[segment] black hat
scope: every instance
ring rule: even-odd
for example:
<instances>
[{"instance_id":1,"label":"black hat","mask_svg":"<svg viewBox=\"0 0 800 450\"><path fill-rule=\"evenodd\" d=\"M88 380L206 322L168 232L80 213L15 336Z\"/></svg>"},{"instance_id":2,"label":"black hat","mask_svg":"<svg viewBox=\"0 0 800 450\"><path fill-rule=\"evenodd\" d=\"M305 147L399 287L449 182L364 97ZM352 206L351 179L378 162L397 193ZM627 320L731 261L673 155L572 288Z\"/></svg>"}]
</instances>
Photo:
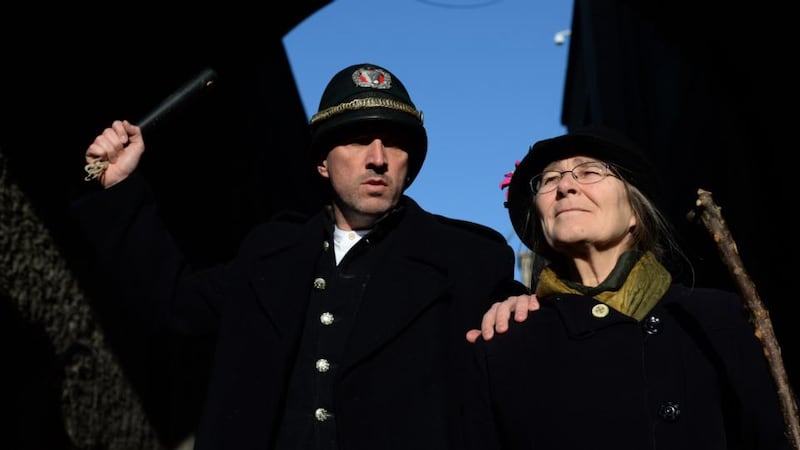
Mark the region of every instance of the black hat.
<instances>
[{"instance_id":1,"label":"black hat","mask_svg":"<svg viewBox=\"0 0 800 450\"><path fill-rule=\"evenodd\" d=\"M350 66L335 74L323 92L318 111L310 120L312 140L312 149L315 155L329 151L332 146L337 144L336 139L356 127L384 125L399 133L409 154L409 186L419 171L427 153L427 135L423 123L423 113L417 110L406 89L397 77L386 69L376 65L364 63Z\"/></svg>"},{"instance_id":2,"label":"black hat","mask_svg":"<svg viewBox=\"0 0 800 450\"><path fill-rule=\"evenodd\" d=\"M506 205L513 226L517 235L528 248L533 249L533 216L529 213L533 205L533 195L529 182L531 178L540 173L551 162L578 155L582 155L595 158L611 164L618 173L628 182L637 188L651 200L657 203L660 197L656 172L641 149L630 139L616 130L600 125L589 125L571 131L564 135L539 141L531 146L527 154L514 171L510 181Z\"/></svg>"}]
</instances>

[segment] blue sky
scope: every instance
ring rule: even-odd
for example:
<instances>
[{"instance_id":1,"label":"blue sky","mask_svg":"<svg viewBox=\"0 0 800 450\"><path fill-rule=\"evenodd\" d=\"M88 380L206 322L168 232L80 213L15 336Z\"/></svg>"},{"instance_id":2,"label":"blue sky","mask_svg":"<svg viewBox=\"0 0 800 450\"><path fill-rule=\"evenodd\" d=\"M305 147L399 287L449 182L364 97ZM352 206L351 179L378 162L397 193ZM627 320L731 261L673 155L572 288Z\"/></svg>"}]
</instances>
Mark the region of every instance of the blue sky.
<instances>
[{"instance_id":1,"label":"blue sky","mask_svg":"<svg viewBox=\"0 0 800 450\"><path fill-rule=\"evenodd\" d=\"M423 111L429 138L429 150L422 171L407 192L429 211L486 225L502 233L516 251L526 250L514 233L503 204L505 193L498 185L534 141L566 132L560 121L569 41L557 46L553 36L571 26L573 0L395 0L382 2L359 0L335 0L301 23L285 36L284 42L307 115L315 113L323 90L332 75L348 65L369 62L386 67L400 79L409 91L418 109Z\"/></svg>"}]
</instances>

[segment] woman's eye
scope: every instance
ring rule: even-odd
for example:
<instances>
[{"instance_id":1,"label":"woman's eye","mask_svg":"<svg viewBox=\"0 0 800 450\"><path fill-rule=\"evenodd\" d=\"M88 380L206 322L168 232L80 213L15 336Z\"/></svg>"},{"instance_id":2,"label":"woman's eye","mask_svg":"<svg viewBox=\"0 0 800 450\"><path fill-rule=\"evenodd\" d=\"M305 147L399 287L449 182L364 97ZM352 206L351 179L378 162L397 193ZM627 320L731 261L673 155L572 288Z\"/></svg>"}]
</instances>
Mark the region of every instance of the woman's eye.
<instances>
[{"instance_id":1,"label":"woman's eye","mask_svg":"<svg viewBox=\"0 0 800 450\"><path fill-rule=\"evenodd\" d=\"M560 176L553 175L549 175L542 178L542 185L549 185L557 183L560 178Z\"/></svg>"}]
</instances>

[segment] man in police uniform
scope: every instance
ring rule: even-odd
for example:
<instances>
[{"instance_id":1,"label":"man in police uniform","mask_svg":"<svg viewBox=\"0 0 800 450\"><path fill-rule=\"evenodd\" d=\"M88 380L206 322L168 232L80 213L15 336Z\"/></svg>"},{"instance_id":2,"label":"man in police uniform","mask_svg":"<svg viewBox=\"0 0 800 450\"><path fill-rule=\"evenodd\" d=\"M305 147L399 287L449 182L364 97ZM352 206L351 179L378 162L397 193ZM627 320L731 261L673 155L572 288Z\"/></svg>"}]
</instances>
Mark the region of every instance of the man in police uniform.
<instances>
[{"instance_id":1,"label":"man in police uniform","mask_svg":"<svg viewBox=\"0 0 800 450\"><path fill-rule=\"evenodd\" d=\"M196 449L462 449L460 417L461 397L470 393L459 374L470 360L465 331L476 327L492 302L526 290L514 280L514 253L500 234L480 225L430 214L404 193L420 171L428 149L423 117L398 77L375 64L357 64L344 69L332 77L310 122L317 171L330 192L330 204L313 217L300 220L276 220L253 229L230 264L201 273L191 273L159 219L152 194L135 170L145 148L140 128L125 121L115 121L86 149L87 164L104 163L105 170L98 178L104 188L76 203L76 217L97 248L103 275L121 288L118 294L128 300L122 307L152 310L136 317L169 318L145 325L154 329L167 324L184 333L215 335L217 344L204 413L196 434Z\"/></svg>"}]
</instances>

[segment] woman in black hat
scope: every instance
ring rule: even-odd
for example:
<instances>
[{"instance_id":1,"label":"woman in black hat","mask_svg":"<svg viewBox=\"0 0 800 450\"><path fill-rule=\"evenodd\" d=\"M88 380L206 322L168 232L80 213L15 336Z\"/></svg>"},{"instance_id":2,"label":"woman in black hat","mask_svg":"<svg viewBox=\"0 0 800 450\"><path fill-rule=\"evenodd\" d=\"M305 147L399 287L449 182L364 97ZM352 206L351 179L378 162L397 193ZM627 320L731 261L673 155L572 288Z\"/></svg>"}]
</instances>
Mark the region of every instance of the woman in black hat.
<instances>
[{"instance_id":1,"label":"woman in black hat","mask_svg":"<svg viewBox=\"0 0 800 450\"><path fill-rule=\"evenodd\" d=\"M657 208L658 186L655 173L641 151L630 140L607 128L592 126L534 144L516 169L509 184L507 207L517 235L544 264L533 286L541 309L490 340L480 338L476 344L477 364L470 377L479 387L475 402L466 409L476 449L701 449L789 449L777 393L761 348L738 296L726 291L683 286L674 280L667 261L681 255L669 225Z\"/></svg>"}]
</instances>

